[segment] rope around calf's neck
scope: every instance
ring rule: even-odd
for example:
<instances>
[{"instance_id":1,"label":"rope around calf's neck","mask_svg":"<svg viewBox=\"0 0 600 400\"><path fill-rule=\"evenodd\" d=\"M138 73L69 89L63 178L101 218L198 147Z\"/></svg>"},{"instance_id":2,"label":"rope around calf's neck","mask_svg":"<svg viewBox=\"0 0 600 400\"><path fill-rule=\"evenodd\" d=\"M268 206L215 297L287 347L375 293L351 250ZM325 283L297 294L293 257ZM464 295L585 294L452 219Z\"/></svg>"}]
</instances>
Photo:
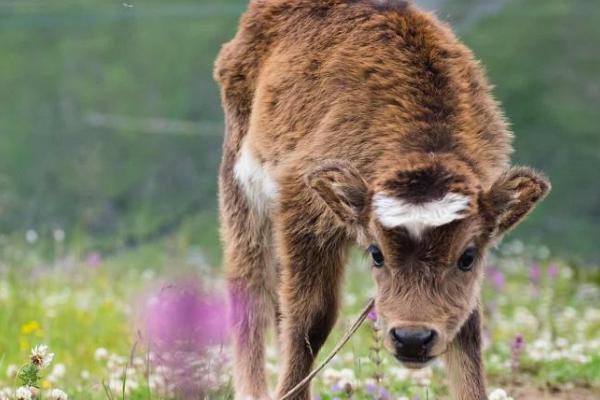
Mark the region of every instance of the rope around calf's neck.
<instances>
[{"instance_id":1,"label":"rope around calf's neck","mask_svg":"<svg viewBox=\"0 0 600 400\"><path fill-rule=\"evenodd\" d=\"M371 298L357 319L340 340L328 356L312 371L301 381L278 400L287 400L289 399L311 381L333 358L349 340L358 329L367 317L374 305L375 300Z\"/></svg>"}]
</instances>

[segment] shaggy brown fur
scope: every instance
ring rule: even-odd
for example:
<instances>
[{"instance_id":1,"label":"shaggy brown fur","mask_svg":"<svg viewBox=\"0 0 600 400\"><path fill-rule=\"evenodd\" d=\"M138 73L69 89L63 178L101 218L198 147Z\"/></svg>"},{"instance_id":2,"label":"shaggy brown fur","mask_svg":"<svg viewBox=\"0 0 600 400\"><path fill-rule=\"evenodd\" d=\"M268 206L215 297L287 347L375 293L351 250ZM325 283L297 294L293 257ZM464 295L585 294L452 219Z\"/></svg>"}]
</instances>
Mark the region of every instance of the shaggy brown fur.
<instances>
[{"instance_id":1,"label":"shaggy brown fur","mask_svg":"<svg viewBox=\"0 0 600 400\"><path fill-rule=\"evenodd\" d=\"M549 190L547 179L527 168L509 168L511 135L478 63L442 22L401 0L253 0L242 19L236 37L221 50L214 74L221 87L226 119L226 133L220 177L220 203L226 267L233 309L236 399L269 399L265 376L264 357L265 329L274 318L279 325L282 367L276 396L281 396L306 375L335 322L345 261L350 244L377 245L385 258L385 265L372 270L377 286L377 309L386 333L396 329L428 329L437 334L426 359L443 355L449 368L455 398L466 400L486 398L480 349L480 316L477 305L483 272L482 261L488 245L518 223ZM377 195L398 200L403 207L419 210L449 194L466 201L450 222L415 230L404 225L389 227L376 209ZM478 249L474 268L466 273L456 267L467 247ZM386 347L395 355L399 348L392 334L386 336ZM427 360L402 361L409 367L422 367ZM308 388L295 398L309 399Z\"/></svg>"}]
</instances>

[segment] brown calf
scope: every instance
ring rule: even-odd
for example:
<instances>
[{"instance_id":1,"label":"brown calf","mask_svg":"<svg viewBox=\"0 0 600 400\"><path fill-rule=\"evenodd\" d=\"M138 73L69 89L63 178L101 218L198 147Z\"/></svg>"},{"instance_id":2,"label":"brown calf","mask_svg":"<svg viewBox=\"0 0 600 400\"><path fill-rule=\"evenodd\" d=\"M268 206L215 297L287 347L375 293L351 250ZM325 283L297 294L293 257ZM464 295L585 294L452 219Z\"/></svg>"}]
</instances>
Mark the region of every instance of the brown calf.
<instances>
[{"instance_id":1,"label":"brown calf","mask_svg":"<svg viewBox=\"0 0 600 400\"><path fill-rule=\"evenodd\" d=\"M511 134L479 64L442 22L400 0L253 0L242 19L236 37L222 49L216 65L216 78L221 85L227 128L220 179L220 201L226 268L233 307L236 399L269 399L265 375L264 344L266 327L275 318L279 333L282 367L276 396L283 395L307 374L335 322L339 306L340 286L349 247L355 243L371 252L377 290L376 305L386 337L385 346L404 365L418 369L440 355L446 360L455 399L473 400L486 398L480 347L479 289L483 274L483 260L488 247L519 222L549 190L548 180L530 169L510 167ZM295 397L308 400L308 388Z\"/></svg>"}]
</instances>

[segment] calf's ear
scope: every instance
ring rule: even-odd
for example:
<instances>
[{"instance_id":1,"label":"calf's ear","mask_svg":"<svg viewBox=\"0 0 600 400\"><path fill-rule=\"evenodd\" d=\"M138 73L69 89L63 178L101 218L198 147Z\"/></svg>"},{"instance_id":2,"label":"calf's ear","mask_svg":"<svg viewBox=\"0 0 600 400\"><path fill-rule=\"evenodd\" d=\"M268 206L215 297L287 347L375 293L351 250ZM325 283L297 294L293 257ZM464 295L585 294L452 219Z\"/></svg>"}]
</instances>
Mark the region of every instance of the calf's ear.
<instances>
[{"instance_id":1,"label":"calf's ear","mask_svg":"<svg viewBox=\"0 0 600 400\"><path fill-rule=\"evenodd\" d=\"M500 236L516 226L520 222L532 211L536 204L546 196L551 187L549 180L544 175L526 167L513 167L503 174L494 184L490 190L485 196L485 206L487 217L491 219L491 223L493 227L494 236Z\"/></svg>"},{"instance_id":2,"label":"calf's ear","mask_svg":"<svg viewBox=\"0 0 600 400\"><path fill-rule=\"evenodd\" d=\"M343 161L326 161L306 175L306 182L343 223L351 225L361 224L366 216L368 205L369 192L367 184L354 167Z\"/></svg>"}]
</instances>

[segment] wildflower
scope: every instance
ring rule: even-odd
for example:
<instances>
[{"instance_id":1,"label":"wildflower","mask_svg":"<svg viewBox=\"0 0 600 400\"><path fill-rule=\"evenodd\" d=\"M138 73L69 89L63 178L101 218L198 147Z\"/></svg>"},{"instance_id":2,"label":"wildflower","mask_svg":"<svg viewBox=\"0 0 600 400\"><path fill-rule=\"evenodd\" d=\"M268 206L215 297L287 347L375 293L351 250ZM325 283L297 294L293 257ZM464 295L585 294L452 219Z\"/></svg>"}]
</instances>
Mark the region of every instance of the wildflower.
<instances>
[{"instance_id":1,"label":"wildflower","mask_svg":"<svg viewBox=\"0 0 600 400\"><path fill-rule=\"evenodd\" d=\"M26 241L30 244L34 244L38 239L38 233L34 230L31 229L26 232L25 237Z\"/></svg>"},{"instance_id":2,"label":"wildflower","mask_svg":"<svg viewBox=\"0 0 600 400\"><path fill-rule=\"evenodd\" d=\"M95 352L94 357L96 361L100 361L105 359L108 358L108 353L107 349L103 348L97 348Z\"/></svg>"},{"instance_id":3,"label":"wildflower","mask_svg":"<svg viewBox=\"0 0 600 400\"><path fill-rule=\"evenodd\" d=\"M63 391L59 389L53 389L50 393L49 398L50 396L50 400L66 400L68 399L68 395Z\"/></svg>"},{"instance_id":4,"label":"wildflower","mask_svg":"<svg viewBox=\"0 0 600 400\"><path fill-rule=\"evenodd\" d=\"M508 396L507 392L505 390L501 389L496 389L491 392L489 396L489 400L513 400L512 397Z\"/></svg>"},{"instance_id":5,"label":"wildflower","mask_svg":"<svg viewBox=\"0 0 600 400\"><path fill-rule=\"evenodd\" d=\"M53 232L53 237L55 241L59 243L64 241L65 237L65 232L61 229L54 229Z\"/></svg>"},{"instance_id":6,"label":"wildflower","mask_svg":"<svg viewBox=\"0 0 600 400\"><path fill-rule=\"evenodd\" d=\"M14 392L12 389L8 388L3 388L5 389L0 389L0 400L13 400L14 398Z\"/></svg>"},{"instance_id":7,"label":"wildflower","mask_svg":"<svg viewBox=\"0 0 600 400\"><path fill-rule=\"evenodd\" d=\"M82 370L80 374L81 379L84 380L89 380L91 376L90 372L87 370Z\"/></svg>"},{"instance_id":8,"label":"wildflower","mask_svg":"<svg viewBox=\"0 0 600 400\"><path fill-rule=\"evenodd\" d=\"M15 391L15 396L17 400L31 400L33 396L33 395L30 389L26 387L20 387Z\"/></svg>"},{"instance_id":9,"label":"wildflower","mask_svg":"<svg viewBox=\"0 0 600 400\"><path fill-rule=\"evenodd\" d=\"M10 287L9 286L8 282L4 281L0 281L0 301L8 301L11 295Z\"/></svg>"},{"instance_id":10,"label":"wildflower","mask_svg":"<svg viewBox=\"0 0 600 400\"><path fill-rule=\"evenodd\" d=\"M504 290L505 284L505 278L504 273L500 270L496 268L491 268L489 274L489 276L494 288L500 291Z\"/></svg>"},{"instance_id":11,"label":"wildflower","mask_svg":"<svg viewBox=\"0 0 600 400\"><path fill-rule=\"evenodd\" d=\"M48 346L44 345L38 345L32 349L30 359L32 364L38 368L38 369L42 369L47 367L52 361L54 357L54 353L48 353Z\"/></svg>"},{"instance_id":12,"label":"wildflower","mask_svg":"<svg viewBox=\"0 0 600 400\"><path fill-rule=\"evenodd\" d=\"M155 275L155 271L150 269L145 269L142 274L142 278L147 281L154 279Z\"/></svg>"},{"instance_id":13,"label":"wildflower","mask_svg":"<svg viewBox=\"0 0 600 400\"><path fill-rule=\"evenodd\" d=\"M92 252L87 256L86 261L87 265L91 268L94 269L98 267L101 263L102 261L102 257L99 253L95 252Z\"/></svg>"},{"instance_id":14,"label":"wildflower","mask_svg":"<svg viewBox=\"0 0 600 400\"><path fill-rule=\"evenodd\" d=\"M51 372L48 376L47 378L49 382L55 383L61 378L65 375L66 369L65 365L60 363L54 366Z\"/></svg>"},{"instance_id":15,"label":"wildflower","mask_svg":"<svg viewBox=\"0 0 600 400\"><path fill-rule=\"evenodd\" d=\"M390 399L392 398L389 392L383 387L373 382L370 382L365 384L365 390L375 398L379 400L385 400Z\"/></svg>"},{"instance_id":16,"label":"wildflower","mask_svg":"<svg viewBox=\"0 0 600 400\"><path fill-rule=\"evenodd\" d=\"M7 368L7 369L6 373L8 378L11 379L15 378L17 374L19 369L16 365L12 364L10 364Z\"/></svg>"},{"instance_id":17,"label":"wildflower","mask_svg":"<svg viewBox=\"0 0 600 400\"><path fill-rule=\"evenodd\" d=\"M519 359L521 354L525 347L525 341L522 335L518 334L513 339L511 346L511 367L513 371L517 370L519 367Z\"/></svg>"},{"instance_id":18,"label":"wildflower","mask_svg":"<svg viewBox=\"0 0 600 400\"><path fill-rule=\"evenodd\" d=\"M558 266L554 263L553 263L548 266L548 268L547 273L550 280L554 281L559 275L559 270Z\"/></svg>"},{"instance_id":19,"label":"wildflower","mask_svg":"<svg viewBox=\"0 0 600 400\"><path fill-rule=\"evenodd\" d=\"M372 308L369 312L367 316L367 317L369 320L374 322L377 321L377 313L375 309L376 308Z\"/></svg>"},{"instance_id":20,"label":"wildflower","mask_svg":"<svg viewBox=\"0 0 600 400\"><path fill-rule=\"evenodd\" d=\"M530 281L533 287L533 295L538 297L540 289L541 270L539 264L535 263L533 264L532 264L530 268L529 275Z\"/></svg>"},{"instance_id":21,"label":"wildflower","mask_svg":"<svg viewBox=\"0 0 600 400\"><path fill-rule=\"evenodd\" d=\"M22 324L21 329L21 333L24 335L28 335L34 333L40 332L41 328L38 322L34 320Z\"/></svg>"}]
</instances>

